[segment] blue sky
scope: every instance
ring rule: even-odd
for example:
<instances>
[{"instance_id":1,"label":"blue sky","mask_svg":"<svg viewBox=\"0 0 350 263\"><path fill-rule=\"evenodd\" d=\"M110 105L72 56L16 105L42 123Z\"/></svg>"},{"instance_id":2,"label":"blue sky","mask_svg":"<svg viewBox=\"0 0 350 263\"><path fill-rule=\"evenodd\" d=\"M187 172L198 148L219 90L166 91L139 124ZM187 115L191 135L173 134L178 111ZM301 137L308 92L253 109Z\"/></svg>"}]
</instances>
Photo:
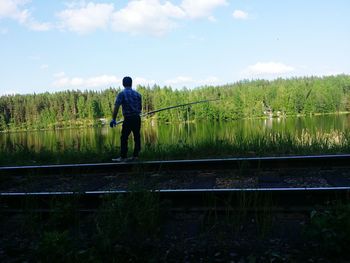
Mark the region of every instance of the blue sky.
<instances>
[{"instance_id":1,"label":"blue sky","mask_svg":"<svg viewBox=\"0 0 350 263\"><path fill-rule=\"evenodd\" d=\"M246 79L289 77L297 76L350 74L350 0L286 0L282 1L270 0L183 0L171 1L153 0L111 1L106 0L84 1L0 0L0 94L53 92L70 89L87 89L100 90L110 87L121 87L121 78L126 75L133 77L135 84L149 84L170 85L176 88L186 87L192 88L204 85L218 85Z\"/></svg>"}]
</instances>

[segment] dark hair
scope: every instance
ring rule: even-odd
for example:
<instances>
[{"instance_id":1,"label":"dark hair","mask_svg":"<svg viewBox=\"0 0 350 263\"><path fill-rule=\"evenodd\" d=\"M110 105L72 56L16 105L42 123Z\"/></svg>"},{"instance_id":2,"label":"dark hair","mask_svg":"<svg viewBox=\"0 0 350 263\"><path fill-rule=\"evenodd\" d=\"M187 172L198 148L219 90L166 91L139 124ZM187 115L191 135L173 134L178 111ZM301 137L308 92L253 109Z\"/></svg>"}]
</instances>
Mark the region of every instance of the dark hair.
<instances>
[{"instance_id":1,"label":"dark hair","mask_svg":"<svg viewBox=\"0 0 350 263\"><path fill-rule=\"evenodd\" d=\"M123 78L123 86L126 87L132 87L132 78L128 76L127 76Z\"/></svg>"}]
</instances>

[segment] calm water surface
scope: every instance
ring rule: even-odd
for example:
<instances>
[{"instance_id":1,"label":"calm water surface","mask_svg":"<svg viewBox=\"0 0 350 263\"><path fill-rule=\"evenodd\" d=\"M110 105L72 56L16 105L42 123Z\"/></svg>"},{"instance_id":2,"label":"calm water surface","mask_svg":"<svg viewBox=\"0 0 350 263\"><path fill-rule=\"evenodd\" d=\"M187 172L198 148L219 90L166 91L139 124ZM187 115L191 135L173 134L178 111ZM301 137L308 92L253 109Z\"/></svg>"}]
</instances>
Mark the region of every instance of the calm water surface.
<instances>
[{"instance_id":1,"label":"calm water surface","mask_svg":"<svg viewBox=\"0 0 350 263\"><path fill-rule=\"evenodd\" d=\"M342 132L350 129L350 115L329 115L325 116L284 118L245 120L225 122L214 122L212 121L192 123L152 124L148 122L143 123L142 132L142 144L170 144L185 143L194 144L212 140L223 140L232 142L235 135L240 134L247 137L268 132L287 133L298 136L306 132L312 134L329 134L333 132ZM90 149L92 148L103 151L106 147L115 147L119 146L119 141L121 126L113 129L108 127L79 129L69 129L53 131L20 132L12 133L0 133L0 151L5 152L11 149L22 147L26 147L34 149L38 151L43 148L54 151L59 151L72 148L77 150Z\"/></svg>"}]
</instances>

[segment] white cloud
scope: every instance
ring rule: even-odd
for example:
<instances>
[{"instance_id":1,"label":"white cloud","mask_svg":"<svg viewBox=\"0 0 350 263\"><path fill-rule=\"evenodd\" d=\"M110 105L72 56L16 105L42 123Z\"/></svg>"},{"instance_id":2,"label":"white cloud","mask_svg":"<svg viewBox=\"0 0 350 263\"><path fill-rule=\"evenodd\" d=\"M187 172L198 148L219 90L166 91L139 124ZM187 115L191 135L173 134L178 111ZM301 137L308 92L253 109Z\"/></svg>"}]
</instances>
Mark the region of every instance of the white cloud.
<instances>
[{"instance_id":1,"label":"white cloud","mask_svg":"<svg viewBox=\"0 0 350 263\"><path fill-rule=\"evenodd\" d=\"M216 20L212 13L215 8L227 4L227 0L184 0L178 5L174 4L170 1L160 0L132 0L127 2L126 6L116 10L113 4L87 2L85 1L74 1L69 3L66 9L57 14L60 21L60 28L80 33L88 33L100 29L111 27L113 31L121 32L125 32L133 34L146 34L158 36L162 35L177 27L180 20L191 18L193 19L206 17L211 21L215 22Z\"/></svg>"},{"instance_id":2,"label":"white cloud","mask_svg":"<svg viewBox=\"0 0 350 263\"><path fill-rule=\"evenodd\" d=\"M58 73L54 74L55 79L53 83L52 84L54 87L63 88L63 87L72 88L80 87L85 88L105 88L111 86L115 86L122 81L121 80L121 79L115 76L111 75L103 75L85 78L79 77L69 77L63 72Z\"/></svg>"},{"instance_id":3,"label":"white cloud","mask_svg":"<svg viewBox=\"0 0 350 263\"><path fill-rule=\"evenodd\" d=\"M63 11L57 14L58 17L61 21L61 28L80 33L82 34L94 31L98 29L107 27L111 16L114 10L114 4L97 4L90 2L86 4L82 3L78 7L74 5Z\"/></svg>"},{"instance_id":4,"label":"white cloud","mask_svg":"<svg viewBox=\"0 0 350 263\"><path fill-rule=\"evenodd\" d=\"M106 29L111 28L115 31L120 32L125 32L133 34L147 34L159 36L164 34L177 27L180 20L191 18L191 19L206 18L210 21L215 22L216 20L212 13L214 9L227 4L227 0L183 0L178 4L173 4L172 1L160 0L134 0L128 1L126 5L120 9L116 10L113 3L108 3L79 0L73 0L66 3L66 8L55 15L58 19L57 23L42 23L37 21L32 15L27 6L32 0L0 0L0 18L12 19L32 30L37 31L46 31L54 28L58 28L84 34L100 29Z\"/></svg>"},{"instance_id":5,"label":"white cloud","mask_svg":"<svg viewBox=\"0 0 350 263\"><path fill-rule=\"evenodd\" d=\"M1 0L0 3L0 19L12 19L34 31L46 31L52 28L50 23L41 23L35 20L32 15L30 11L27 9L25 9L25 5L26 5L32 1L29 0Z\"/></svg>"},{"instance_id":6,"label":"white cloud","mask_svg":"<svg viewBox=\"0 0 350 263\"><path fill-rule=\"evenodd\" d=\"M345 71L337 70L330 70L326 71L323 75L330 76L334 76L342 74L348 74L350 73L345 73Z\"/></svg>"},{"instance_id":7,"label":"white cloud","mask_svg":"<svg viewBox=\"0 0 350 263\"><path fill-rule=\"evenodd\" d=\"M77 0L66 3L66 9L56 14L59 20L57 27L82 34L92 32L98 29L105 29L111 27L114 31L131 33L132 34L149 34L159 36L177 27L179 20L189 18L193 19L206 17L209 21L215 22L216 20L212 13L214 9L227 4L227 0L184 0L178 5L174 4L169 1L159 0L132 0L128 2L126 6L116 11L113 3L99 3L89 2L82 0ZM16 20L19 23L34 31L47 31L57 26L50 23L42 23L37 21L26 7L32 0L0 0L0 19L4 18ZM1 34L8 33L2 30Z\"/></svg>"},{"instance_id":8,"label":"white cloud","mask_svg":"<svg viewBox=\"0 0 350 263\"><path fill-rule=\"evenodd\" d=\"M248 19L248 13L245 12L241 10L235 10L232 15L235 19L238 19L243 20Z\"/></svg>"},{"instance_id":9,"label":"white cloud","mask_svg":"<svg viewBox=\"0 0 350 263\"><path fill-rule=\"evenodd\" d=\"M13 95L19 94L17 93L19 92L12 90L2 90L4 91L0 91L0 96Z\"/></svg>"},{"instance_id":10,"label":"white cloud","mask_svg":"<svg viewBox=\"0 0 350 263\"><path fill-rule=\"evenodd\" d=\"M35 31L47 31L51 29L52 27L51 23L40 23L36 21L32 18L31 17L27 23L27 27L32 30Z\"/></svg>"},{"instance_id":11,"label":"white cloud","mask_svg":"<svg viewBox=\"0 0 350 263\"><path fill-rule=\"evenodd\" d=\"M80 77L69 77L63 72L59 72L54 74L55 79L52 84L54 87L59 88L99 88L103 89L112 86L122 86L122 78L112 75L107 75L107 74L96 76L84 78ZM133 86L135 87L138 85L152 85L156 83L156 80L149 80L145 78L139 77L135 77L133 80Z\"/></svg>"},{"instance_id":12,"label":"white cloud","mask_svg":"<svg viewBox=\"0 0 350 263\"><path fill-rule=\"evenodd\" d=\"M65 77L65 72L58 72L53 75L55 79L56 78L61 78Z\"/></svg>"},{"instance_id":13,"label":"white cloud","mask_svg":"<svg viewBox=\"0 0 350 263\"><path fill-rule=\"evenodd\" d=\"M86 79L84 84L88 87L97 87L112 86L116 86L119 82L120 84L121 79L115 76L111 75L100 75L102 76L91 77L87 79Z\"/></svg>"},{"instance_id":14,"label":"white cloud","mask_svg":"<svg viewBox=\"0 0 350 263\"><path fill-rule=\"evenodd\" d=\"M50 67L46 64L42 64L40 67L40 69L45 70L49 68Z\"/></svg>"},{"instance_id":15,"label":"white cloud","mask_svg":"<svg viewBox=\"0 0 350 263\"><path fill-rule=\"evenodd\" d=\"M134 34L141 34L143 33L155 35L161 35L176 27L175 19L185 18L185 12L180 7L176 6L169 2L162 3L158 0L140 0L138 1L130 1L126 7L114 13L112 20L112 27L115 31L128 32Z\"/></svg>"},{"instance_id":16,"label":"white cloud","mask_svg":"<svg viewBox=\"0 0 350 263\"><path fill-rule=\"evenodd\" d=\"M70 9L76 8L80 8L86 6L86 0L70 0L64 3L64 5L68 7Z\"/></svg>"},{"instance_id":17,"label":"white cloud","mask_svg":"<svg viewBox=\"0 0 350 263\"><path fill-rule=\"evenodd\" d=\"M181 6L186 13L190 18L200 18L205 17L209 18L212 17L211 14L214 9L220 6L227 5L227 1L225 0L183 0L181 4Z\"/></svg>"},{"instance_id":18,"label":"white cloud","mask_svg":"<svg viewBox=\"0 0 350 263\"><path fill-rule=\"evenodd\" d=\"M220 80L216 77L214 76L210 76L206 78L207 79L202 80L202 85L213 85L218 83L219 81Z\"/></svg>"},{"instance_id":19,"label":"white cloud","mask_svg":"<svg viewBox=\"0 0 350 263\"><path fill-rule=\"evenodd\" d=\"M187 76L178 76L178 77L164 81L165 85L171 86L176 88L185 87L191 88L194 87L206 85L213 85L219 83L219 79L218 78L214 76L210 76L203 79L195 79L191 77Z\"/></svg>"},{"instance_id":20,"label":"white cloud","mask_svg":"<svg viewBox=\"0 0 350 263\"><path fill-rule=\"evenodd\" d=\"M145 78L140 77L136 77L133 81L133 86L141 85L145 86L149 85L151 86L157 83L156 82L155 80L149 80Z\"/></svg>"},{"instance_id":21,"label":"white cloud","mask_svg":"<svg viewBox=\"0 0 350 263\"><path fill-rule=\"evenodd\" d=\"M244 75L275 75L289 73L295 71L295 68L291 66L282 63L276 62L258 62L255 64L250 66L245 70L243 72Z\"/></svg>"},{"instance_id":22,"label":"white cloud","mask_svg":"<svg viewBox=\"0 0 350 263\"><path fill-rule=\"evenodd\" d=\"M178 76L178 77L171 79L165 81L164 83L167 85L172 86L172 85L177 86L184 86L186 85L195 83L195 80L193 78L186 76Z\"/></svg>"},{"instance_id":23,"label":"white cloud","mask_svg":"<svg viewBox=\"0 0 350 263\"><path fill-rule=\"evenodd\" d=\"M108 75L106 74L102 75L83 78L84 77L71 77L67 76L65 72L58 72L53 75L54 79L51 84L53 88L56 88L56 90L69 89L86 89L101 90L105 89L109 87L122 87L122 78L114 75ZM192 77L184 76L180 76L173 79L165 81L164 84L170 86L174 88L181 88L183 87L192 88L205 85L215 85L219 84L219 79L214 76L209 76L205 78L201 79L193 79ZM143 77L133 77L133 87L135 88L139 85L147 86L147 85L151 86L160 82L158 82L152 79L148 79ZM13 94L17 94L18 92L10 90L8 91L0 91L0 95Z\"/></svg>"},{"instance_id":24,"label":"white cloud","mask_svg":"<svg viewBox=\"0 0 350 263\"><path fill-rule=\"evenodd\" d=\"M213 16L209 16L208 19L210 22L217 22L216 18Z\"/></svg>"},{"instance_id":25,"label":"white cloud","mask_svg":"<svg viewBox=\"0 0 350 263\"><path fill-rule=\"evenodd\" d=\"M17 0L1 0L0 3L0 18L10 18L15 20L21 23L23 23L28 19L29 15L29 11L25 9L23 10L22 11L22 6L23 6L29 1Z\"/></svg>"}]
</instances>

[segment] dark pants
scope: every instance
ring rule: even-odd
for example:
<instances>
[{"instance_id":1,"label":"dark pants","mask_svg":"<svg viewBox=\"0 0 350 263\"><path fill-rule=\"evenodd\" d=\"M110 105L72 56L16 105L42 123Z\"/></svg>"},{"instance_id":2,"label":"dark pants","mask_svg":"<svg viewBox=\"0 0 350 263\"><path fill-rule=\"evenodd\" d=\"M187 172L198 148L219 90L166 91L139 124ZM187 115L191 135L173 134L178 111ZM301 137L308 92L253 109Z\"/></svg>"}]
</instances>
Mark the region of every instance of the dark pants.
<instances>
[{"instance_id":1,"label":"dark pants","mask_svg":"<svg viewBox=\"0 0 350 263\"><path fill-rule=\"evenodd\" d=\"M128 147L128 138L131 132L133 133L134 141L134 150L133 155L134 157L138 157L138 155L141 149L140 129L141 127L141 120L140 116L133 116L129 117L124 117L124 121L122 127L122 134L120 138L121 140L121 151L120 155L123 159L127 157Z\"/></svg>"}]
</instances>

